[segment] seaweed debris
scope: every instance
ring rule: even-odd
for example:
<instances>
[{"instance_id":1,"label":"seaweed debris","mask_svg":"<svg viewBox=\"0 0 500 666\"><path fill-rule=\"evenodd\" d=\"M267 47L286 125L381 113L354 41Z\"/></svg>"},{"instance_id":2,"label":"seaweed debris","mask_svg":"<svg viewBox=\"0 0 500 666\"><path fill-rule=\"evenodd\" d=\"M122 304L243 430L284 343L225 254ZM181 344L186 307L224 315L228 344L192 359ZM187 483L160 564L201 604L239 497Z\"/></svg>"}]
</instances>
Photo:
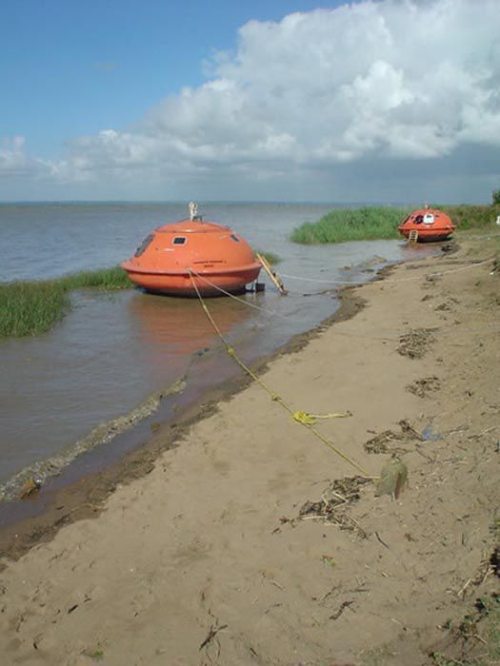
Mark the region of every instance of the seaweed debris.
<instances>
[{"instance_id":1,"label":"seaweed debris","mask_svg":"<svg viewBox=\"0 0 500 666\"><path fill-rule=\"evenodd\" d=\"M409 424L407 420L403 419L399 423L401 431L398 433L391 430L384 431L364 443L364 448L368 453L377 454L382 454L386 453L397 454L407 453L409 449L393 445L394 442L408 442L414 440L423 441L422 435L418 432Z\"/></svg>"},{"instance_id":2,"label":"seaweed debris","mask_svg":"<svg viewBox=\"0 0 500 666\"><path fill-rule=\"evenodd\" d=\"M440 390L441 386L439 378L434 375L433 376L427 377L420 379L416 380L410 384L406 386L406 390L421 398L427 397L428 393L434 392Z\"/></svg>"},{"instance_id":3,"label":"seaweed debris","mask_svg":"<svg viewBox=\"0 0 500 666\"><path fill-rule=\"evenodd\" d=\"M406 334L400 336L399 346L397 350L399 354L415 359L422 358L429 350L429 345L435 341L435 337L431 334L438 329L435 328L422 328L418 329L415 329Z\"/></svg>"},{"instance_id":4,"label":"seaweed debris","mask_svg":"<svg viewBox=\"0 0 500 666\"><path fill-rule=\"evenodd\" d=\"M368 483L371 483L371 479L359 476L347 477L333 481L326 489L321 496L320 501L306 501L301 508L298 516L303 519L310 518L321 518L325 523L337 525L340 529L347 530L354 532L363 538L367 537L366 533L362 528L348 513L350 506L359 500L361 496L361 488Z\"/></svg>"}]
</instances>

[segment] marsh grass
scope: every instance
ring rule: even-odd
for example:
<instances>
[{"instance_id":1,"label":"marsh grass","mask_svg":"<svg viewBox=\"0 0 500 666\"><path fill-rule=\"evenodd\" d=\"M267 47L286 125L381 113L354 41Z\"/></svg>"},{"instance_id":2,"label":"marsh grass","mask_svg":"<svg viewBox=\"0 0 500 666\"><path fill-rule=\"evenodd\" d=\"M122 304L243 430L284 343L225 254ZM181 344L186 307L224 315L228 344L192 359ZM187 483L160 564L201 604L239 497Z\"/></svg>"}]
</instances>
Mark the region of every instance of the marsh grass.
<instances>
[{"instance_id":1,"label":"marsh grass","mask_svg":"<svg viewBox=\"0 0 500 666\"><path fill-rule=\"evenodd\" d=\"M456 225L458 230L465 230L474 229L481 230L493 226L497 218L500 214L500 204L498 205L476 205L436 206L448 214Z\"/></svg>"},{"instance_id":2,"label":"marsh grass","mask_svg":"<svg viewBox=\"0 0 500 666\"><path fill-rule=\"evenodd\" d=\"M93 289L112 290L130 288L132 284L124 270L119 266L93 271L86 271L68 275L57 280L66 292L76 289L95 288Z\"/></svg>"},{"instance_id":3,"label":"marsh grass","mask_svg":"<svg viewBox=\"0 0 500 666\"><path fill-rule=\"evenodd\" d=\"M0 338L11 337L21 337L40 334L49 330L69 311L71 306L69 293L74 290L91 288L109 291L132 287L125 271L119 267L114 268L83 272L47 281L23 281L0 284Z\"/></svg>"},{"instance_id":4,"label":"marsh grass","mask_svg":"<svg viewBox=\"0 0 500 666\"><path fill-rule=\"evenodd\" d=\"M315 223L304 223L292 232L291 240L298 243L307 244L314 244L335 243L358 240L392 239L398 237L397 226L411 209L386 207L364 207L357 209L336 209L328 213Z\"/></svg>"},{"instance_id":5,"label":"marsh grass","mask_svg":"<svg viewBox=\"0 0 500 666\"><path fill-rule=\"evenodd\" d=\"M304 223L293 231L291 237L292 241L303 244L315 244L336 243L359 240L370 240L400 238L397 228L407 215L414 208L378 207L364 207L356 209L335 209L328 213L315 223ZM445 206L431 206L438 208L450 215L458 230L468 230L472 229L483 230L494 226L495 221L500 212L500 205L483 206L473 205Z\"/></svg>"}]
</instances>

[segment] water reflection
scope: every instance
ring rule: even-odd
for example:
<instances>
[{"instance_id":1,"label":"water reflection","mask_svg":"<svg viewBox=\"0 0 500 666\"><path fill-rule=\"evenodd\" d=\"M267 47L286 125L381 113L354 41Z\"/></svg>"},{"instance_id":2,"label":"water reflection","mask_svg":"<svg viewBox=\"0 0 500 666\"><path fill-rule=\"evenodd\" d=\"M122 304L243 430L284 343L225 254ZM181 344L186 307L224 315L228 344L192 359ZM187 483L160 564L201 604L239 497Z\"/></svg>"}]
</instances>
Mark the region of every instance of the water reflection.
<instances>
[{"instance_id":1,"label":"water reflection","mask_svg":"<svg viewBox=\"0 0 500 666\"><path fill-rule=\"evenodd\" d=\"M142 343L150 348L154 355L153 362L163 366L167 354L186 355L205 351L218 341L218 336L198 299L185 299L140 293L136 293L128 305L129 313L138 327ZM252 310L243 303L225 298L226 299L209 299L209 311L224 336L237 326L243 324L252 317Z\"/></svg>"}]
</instances>

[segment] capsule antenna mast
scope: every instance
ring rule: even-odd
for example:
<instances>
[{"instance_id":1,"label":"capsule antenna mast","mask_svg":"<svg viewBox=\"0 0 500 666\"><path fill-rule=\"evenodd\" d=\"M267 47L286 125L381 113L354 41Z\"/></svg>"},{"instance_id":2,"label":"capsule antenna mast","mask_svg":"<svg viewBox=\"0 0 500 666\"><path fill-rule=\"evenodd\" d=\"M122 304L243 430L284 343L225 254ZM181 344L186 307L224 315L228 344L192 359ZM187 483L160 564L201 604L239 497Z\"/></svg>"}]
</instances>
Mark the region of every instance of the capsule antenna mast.
<instances>
[{"instance_id":1,"label":"capsule antenna mast","mask_svg":"<svg viewBox=\"0 0 500 666\"><path fill-rule=\"evenodd\" d=\"M190 202L188 205L189 212L191 221L197 219L199 219L198 212L198 204L194 202Z\"/></svg>"}]
</instances>

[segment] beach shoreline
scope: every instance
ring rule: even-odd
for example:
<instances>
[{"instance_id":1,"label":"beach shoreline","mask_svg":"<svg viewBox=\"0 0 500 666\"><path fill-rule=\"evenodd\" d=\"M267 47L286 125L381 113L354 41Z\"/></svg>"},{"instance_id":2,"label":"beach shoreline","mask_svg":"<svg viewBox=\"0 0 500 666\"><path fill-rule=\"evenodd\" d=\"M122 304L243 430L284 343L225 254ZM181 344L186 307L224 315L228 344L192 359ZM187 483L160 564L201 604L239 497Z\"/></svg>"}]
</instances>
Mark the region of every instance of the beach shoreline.
<instances>
[{"instance_id":1,"label":"beach shoreline","mask_svg":"<svg viewBox=\"0 0 500 666\"><path fill-rule=\"evenodd\" d=\"M165 421L159 420L155 410L148 419L142 419L137 429L125 428L122 435L141 442L123 456L112 455L113 462L100 469L93 467L90 473L82 473L81 457L77 456L69 465L60 468L57 473L46 478L42 487L25 498L10 497L0 504L0 557L16 559L40 542L50 540L62 526L80 519L94 516L100 512L106 500L118 484L125 484L149 473L155 461L161 453L174 447L193 424L206 418L217 411L219 403L226 401L249 385L252 380L248 375L241 373L204 392L200 400L190 402L188 408L178 409L174 406L175 416ZM358 283L341 287L337 293L339 305L335 312L310 330L295 335L285 344L269 355L260 357L251 367L258 374L263 373L275 359L286 354L297 353L329 326L355 316L364 306L363 298L352 294ZM114 423L131 420L128 414L97 428L96 431L113 429ZM389 265L378 271L374 280L381 279L393 269L395 265ZM167 392L162 391L162 399L178 392L174 387L183 380L179 379ZM19 477L26 478L25 485L31 489L30 477L24 471ZM154 394L146 399L145 404L157 399L158 395ZM17 494L21 495L23 485L17 484Z\"/></svg>"},{"instance_id":2,"label":"beach shoreline","mask_svg":"<svg viewBox=\"0 0 500 666\"><path fill-rule=\"evenodd\" d=\"M314 426L321 438L295 420L256 383L242 377L170 427L152 433L148 446L97 477L85 479L52 498L52 508L41 516L2 530L0 647L11 663L80 665L93 663L98 653L106 664L348 664L431 664L430 651L458 649L449 643L449 629L469 611L476 596L488 597L497 578L490 561L496 542L498 455L498 388L494 371L498 365L498 270L487 242L463 241L458 252L389 267L382 279L343 290L341 307L334 316L257 366L257 374L285 403L310 414L352 413L348 418L319 419ZM374 483L353 481L360 473L348 460L338 457L326 441L375 478L396 455L408 470L408 482L386 493ZM337 495L342 506L329 501Z\"/></svg>"}]
</instances>

